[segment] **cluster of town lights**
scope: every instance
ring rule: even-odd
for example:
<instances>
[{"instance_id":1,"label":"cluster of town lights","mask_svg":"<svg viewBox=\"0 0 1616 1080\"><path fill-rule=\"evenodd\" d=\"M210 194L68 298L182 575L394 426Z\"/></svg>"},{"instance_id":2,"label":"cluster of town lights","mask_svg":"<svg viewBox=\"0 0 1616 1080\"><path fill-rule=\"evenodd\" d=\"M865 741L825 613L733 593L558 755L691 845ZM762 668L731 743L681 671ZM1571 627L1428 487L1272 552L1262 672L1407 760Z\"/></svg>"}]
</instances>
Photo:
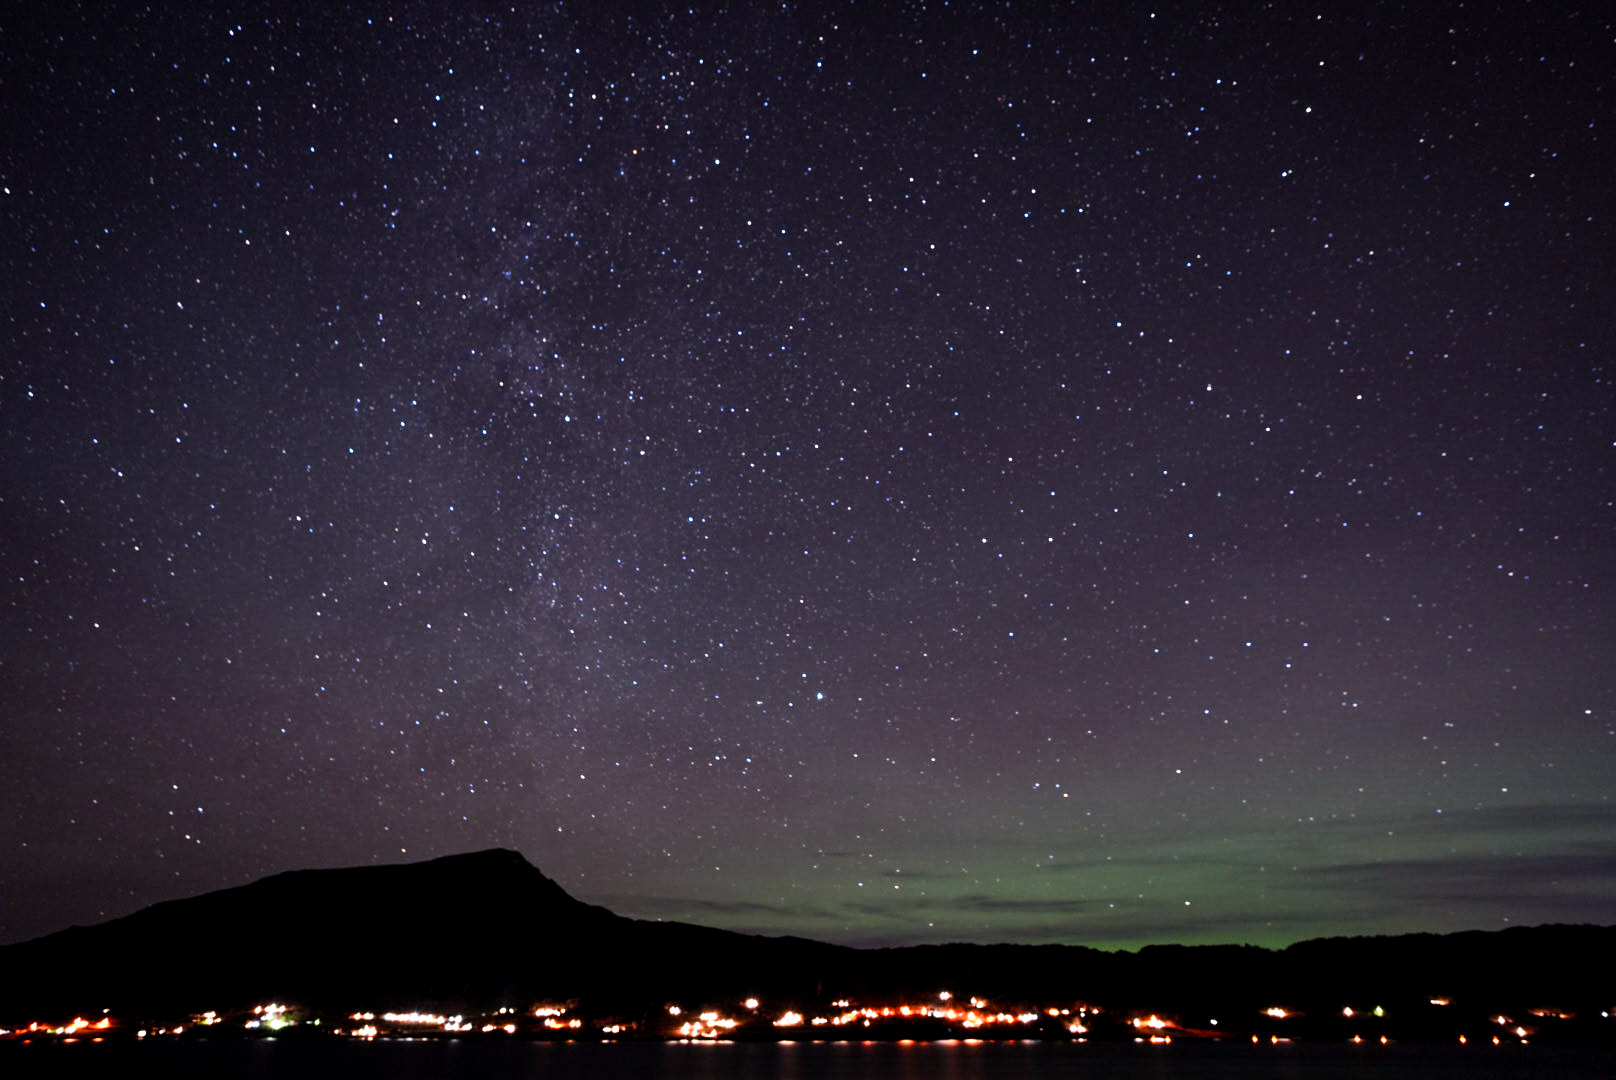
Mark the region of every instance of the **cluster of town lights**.
<instances>
[{"instance_id":1,"label":"cluster of town lights","mask_svg":"<svg viewBox=\"0 0 1616 1080\"><path fill-rule=\"evenodd\" d=\"M953 995L946 991L938 995L941 1004L902 1004L894 1006L856 1007L846 1000L832 1002L833 1007L842 1010L831 1015L807 1017L793 1009L783 1013L772 1023L778 1028L792 1028L801 1026L834 1028L852 1025L867 1027L880 1022L933 1019L956 1023L969 1030L994 1025L1028 1025L1039 1021L1043 1014L1033 1011L1010 1012L989 1010L987 1001L971 997L969 1009L949 1005ZM1070 1017L1072 1009L1051 1008L1046 1010L1049 1017ZM1074 1033L1085 1032L1086 1028L1074 1021L1067 1026ZM757 1009L756 999L748 999L747 1008ZM1095 1011L1080 1005L1079 1014Z\"/></svg>"},{"instance_id":2,"label":"cluster of town lights","mask_svg":"<svg viewBox=\"0 0 1616 1080\"><path fill-rule=\"evenodd\" d=\"M1085 1004L1016 1010L995 1007L981 997L968 997L961 1001L945 990L930 1002L862 1006L840 999L819 1015L794 1007L777 1012L763 1011L759 998L747 998L729 1015L718 1007L689 1010L678 1004L666 1005L667 1026L659 1029L617 1019L591 1022L572 1014L573 1004L540 1004L521 1014L509 1006L475 1018L427 1011L355 1012L323 1030L360 1039L433 1034L547 1034L564 1038L614 1036L636 1031L643 1036L708 1042L733 1037L738 1028L775 1028L785 1035L798 1028L823 1031L822 1038L845 1029L889 1028L909 1022L940 1022L970 1031L992 1028L1012 1030L1048 1023L1084 1041L1101 1009ZM227 1017L214 1010L192 1015L188 1026L203 1029L226 1023L265 1033L275 1033L302 1021L318 1029L321 1019L303 1020L300 1009L271 1002ZM1169 1044L1176 1037L1221 1038L1235 1033L1212 1018L1205 1029L1189 1028L1178 1020L1142 1013L1121 1021L1135 1030L1135 1042ZM96 1038L117 1026L110 1015L93 1021L78 1015L67 1023L51 1024L36 1021L23 1028L0 1028L0 1038ZM1526 1043L1539 1029L1497 1012L1486 1017L1495 1030L1476 1040L1496 1045ZM1252 1043L1286 1044L1292 1040L1286 1033L1304 1014L1275 1004L1259 1010L1261 1016L1283 1025L1258 1034L1246 1030ZM1384 1019L1388 1013L1379 1005L1363 1010L1349 1005L1334 1013L1342 1019ZM1553 1021L1575 1019L1575 1014L1558 1009L1530 1009L1532 1017ZM135 1031L137 1037L183 1034L186 1024ZM1347 1039L1354 1044L1391 1042L1386 1034L1354 1034ZM1429 998L1431 1006L1450 1006L1449 998ZM1470 1035L1456 1037L1461 1046L1472 1042Z\"/></svg>"},{"instance_id":3,"label":"cluster of town lights","mask_svg":"<svg viewBox=\"0 0 1616 1080\"><path fill-rule=\"evenodd\" d=\"M0 1029L0 1036L11 1035L45 1035L61 1037L74 1037L86 1032L104 1032L113 1026L110 1017L103 1017L98 1021L92 1022L82 1017L76 1017L68 1023L59 1025L51 1025L33 1021L26 1027L13 1030Z\"/></svg>"},{"instance_id":4,"label":"cluster of town lights","mask_svg":"<svg viewBox=\"0 0 1616 1080\"><path fill-rule=\"evenodd\" d=\"M245 1022L245 1027L249 1029L263 1028L272 1031L279 1031L295 1023L287 1015L288 1007L278 1004L256 1005L253 1010L253 1017Z\"/></svg>"}]
</instances>

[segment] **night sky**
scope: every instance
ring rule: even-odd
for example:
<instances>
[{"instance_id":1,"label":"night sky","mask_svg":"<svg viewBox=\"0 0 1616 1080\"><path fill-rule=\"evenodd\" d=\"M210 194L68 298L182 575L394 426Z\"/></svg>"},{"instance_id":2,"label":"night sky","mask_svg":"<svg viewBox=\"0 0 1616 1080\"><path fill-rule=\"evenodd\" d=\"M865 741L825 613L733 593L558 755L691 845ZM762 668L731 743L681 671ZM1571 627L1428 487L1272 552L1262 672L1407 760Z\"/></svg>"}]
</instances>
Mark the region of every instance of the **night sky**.
<instances>
[{"instance_id":1,"label":"night sky","mask_svg":"<svg viewBox=\"0 0 1616 1080\"><path fill-rule=\"evenodd\" d=\"M1616 386L1613 16L1570 4L773 4L656 11L644 4L108 5L28 3L0 17L0 561L0 941L13 941L290 869L403 862L493 846L516 848L574 895L624 913L866 945L942 941L1284 943L1313 936L1616 921Z\"/></svg>"}]
</instances>

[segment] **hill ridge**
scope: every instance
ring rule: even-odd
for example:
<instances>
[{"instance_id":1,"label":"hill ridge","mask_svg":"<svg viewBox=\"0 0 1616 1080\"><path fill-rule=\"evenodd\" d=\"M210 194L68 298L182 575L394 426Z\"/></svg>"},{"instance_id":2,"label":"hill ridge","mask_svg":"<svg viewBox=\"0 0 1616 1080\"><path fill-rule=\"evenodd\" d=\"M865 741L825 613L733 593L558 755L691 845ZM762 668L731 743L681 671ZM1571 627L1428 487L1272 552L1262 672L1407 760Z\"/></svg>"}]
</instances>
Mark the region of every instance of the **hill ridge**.
<instances>
[{"instance_id":1,"label":"hill ridge","mask_svg":"<svg viewBox=\"0 0 1616 1080\"><path fill-rule=\"evenodd\" d=\"M1558 925L1432 935L1311 939L1277 951L1255 946L1150 946L1131 954L1070 945L950 944L860 949L794 936L766 937L693 924L632 919L576 899L515 850L493 848L407 863L287 871L228 889L162 902L92 927L74 927L0 949L0 1021L38 1008L139 1010L219 1008L278 998L343 1007L419 1006L462 1003L522 1004L547 998L639 1003L690 997L934 994L943 987L968 985L991 997L1136 1001L1168 997L1187 1004L1350 995L1390 995L1415 972L1424 993L1447 993L1455 988L1560 999L1597 994L1616 951L1616 927Z\"/></svg>"}]
</instances>

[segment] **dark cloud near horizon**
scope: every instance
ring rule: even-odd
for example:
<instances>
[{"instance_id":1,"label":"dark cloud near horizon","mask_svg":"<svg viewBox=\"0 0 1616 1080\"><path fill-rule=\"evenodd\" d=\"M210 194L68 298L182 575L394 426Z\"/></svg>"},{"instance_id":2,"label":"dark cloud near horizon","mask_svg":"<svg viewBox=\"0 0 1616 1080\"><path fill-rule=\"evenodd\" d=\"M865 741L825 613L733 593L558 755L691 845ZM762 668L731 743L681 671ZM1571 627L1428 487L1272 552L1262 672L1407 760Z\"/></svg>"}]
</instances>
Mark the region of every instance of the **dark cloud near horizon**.
<instances>
[{"instance_id":1,"label":"dark cloud near horizon","mask_svg":"<svg viewBox=\"0 0 1616 1080\"><path fill-rule=\"evenodd\" d=\"M1616 844L1606 843L1594 852L1455 857L1320 866L1308 869L1305 874L1324 880L1330 888L1419 901L1466 902L1486 907L1501 901L1523 902L1538 899L1562 903L1577 897L1577 903L1607 902L1616 883Z\"/></svg>"}]
</instances>

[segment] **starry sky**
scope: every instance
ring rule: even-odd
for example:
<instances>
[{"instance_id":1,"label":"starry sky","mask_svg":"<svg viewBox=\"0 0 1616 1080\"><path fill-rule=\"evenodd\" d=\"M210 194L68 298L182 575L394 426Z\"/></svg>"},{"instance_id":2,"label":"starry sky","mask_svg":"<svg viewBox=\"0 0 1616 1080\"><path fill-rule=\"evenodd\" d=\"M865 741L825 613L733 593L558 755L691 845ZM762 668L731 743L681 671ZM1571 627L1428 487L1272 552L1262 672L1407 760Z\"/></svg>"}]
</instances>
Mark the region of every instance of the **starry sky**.
<instances>
[{"instance_id":1,"label":"starry sky","mask_svg":"<svg viewBox=\"0 0 1616 1080\"><path fill-rule=\"evenodd\" d=\"M401 862L498 845L517 849L574 895L627 914L845 942L1285 943L1311 936L1616 921L1616 574L1612 15L1569 4L746 3L730 7L601 3L99 5L26 3L0 24L0 561L0 943L297 868Z\"/></svg>"}]
</instances>

